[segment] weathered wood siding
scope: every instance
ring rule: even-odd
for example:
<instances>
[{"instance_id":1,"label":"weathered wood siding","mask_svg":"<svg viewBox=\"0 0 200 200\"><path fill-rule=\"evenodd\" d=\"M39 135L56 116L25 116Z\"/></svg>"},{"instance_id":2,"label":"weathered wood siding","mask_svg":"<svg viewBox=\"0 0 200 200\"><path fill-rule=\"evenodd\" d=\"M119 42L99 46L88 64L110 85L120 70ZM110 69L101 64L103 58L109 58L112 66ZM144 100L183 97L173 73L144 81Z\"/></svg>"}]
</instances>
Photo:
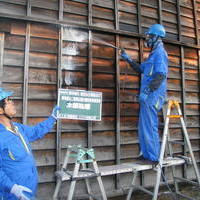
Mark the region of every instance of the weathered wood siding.
<instances>
[{"instance_id":1,"label":"weathered wood siding","mask_svg":"<svg viewBox=\"0 0 200 200\"><path fill-rule=\"evenodd\" d=\"M89 123L85 121L69 120L62 120L60 127L56 127L42 140L33 143L33 148L38 167L40 180L38 195L39 199L48 199L52 196L55 186L54 172L63 160L67 144L79 144L94 148L99 165L107 165L130 161L139 154L137 127L139 106L136 96L139 92L140 78L127 63L120 59L117 50L107 45L109 44L124 48L136 61L141 62L147 58L149 51L143 47L144 33L152 23L162 23L166 28L167 36L164 41L169 57L168 96L180 101L191 139L197 161L200 161L199 153L200 149L199 141L200 137L200 45L200 0L137 0L42 0L0 0L0 68L3 75L1 80L2 86L15 92L15 100L18 112L15 120L32 125L46 118L51 112L53 105L57 103L57 87L92 90L103 92L102 121ZM122 187L128 186L132 180L130 174L117 177L113 176L103 178L107 192L115 192ZM154 177L152 172L145 173L137 181L147 185L153 186ZM174 121L171 130L174 136L182 140L180 124ZM85 193L85 188L78 184L78 194ZM183 152L183 147L175 146L175 152ZM191 178L195 176L190 169L187 174ZM184 169L180 167L179 174L185 175ZM162 136L162 123L160 127L160 136ZM60 139L56 137L56 133L61 135ZM159 120L162 122L162 113ZM94 190L98 190L95 184Z\"/></svg>"}]
</instances>

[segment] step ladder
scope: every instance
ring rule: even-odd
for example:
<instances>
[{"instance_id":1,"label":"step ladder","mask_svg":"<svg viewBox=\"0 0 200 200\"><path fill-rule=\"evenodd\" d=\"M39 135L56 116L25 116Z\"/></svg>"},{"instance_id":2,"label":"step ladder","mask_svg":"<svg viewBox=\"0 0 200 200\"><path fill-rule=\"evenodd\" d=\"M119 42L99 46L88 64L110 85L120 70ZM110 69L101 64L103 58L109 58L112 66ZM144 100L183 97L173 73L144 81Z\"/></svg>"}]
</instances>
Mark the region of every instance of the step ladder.
<instances>
[{"instance_id":1,"label":"step ladder","mask_svg":"<svg viewBox=\"0 0 200 200\"><path fill-rule=\"evenodd\" d=\"M80 180L84 179L86 186L89 198L89 200L95 199L94 195L92 195L91 186L90 188L89 178L96 177L99 185L102 197L103 200L107 200L106 194L100 174L99 170L95 157L94 151L91 147L90 149L84 148L79 145L75 146L68 146L66 154L63 165L61 171L56 172L57 180L57 182L53 197L53 200L57 200L60 189L63 182L69 180L71 181L69 190L67 198L67 200L72 200L74 194L75 186L77 181ZM69 171L67 167L68 167L68 163L70 157L76 158L75 159L75 163L74 169L73 171ZM85 164L89 164L89 162L92 167L93 168L87 168Z\"/></svg>"},{"instance_id":2,"label":"step ladder","mask_svg":"<svg viewBox=\"0 0 200 200\"><path fill-rule=\"evenodd\" d=\"M178 182L186 182L197 186L200 187L200 177L199 170L197 166L190 141L182 114L179 103L177 101L173 100L169 100L168 102L166 115L165 120L163 135L161 148L159 160L158 164L155 165L154 169L156 172L156 179L155 186L153 192L152 192L141 186L137 186L135 183L136 178L138 173L134 173L134 175L132 180L131 189L130 187L126 200L130 200L134 189L138 189L152 196L152 200L157 200L159 193L159 188L161 181L161 176L162 176L173 198L173 199L177 199L179 197L192 200L192 198L187 196L183 194L179 191ZM184 178L176 177L176 174L175 167L179 163L175 163L171 166L170 166L172 174L174 184L175 188L175 191L171 192L173 191L170 189L166 179L163 172L163 168L167 167L164 163L165 157L167 153L166 152L166 147L168 146L169 155L174 158L172 143L176 142L170 140L169 128L169 124L170 118L176 118L180 119L181 124L183 133L184 140L183 145L187 146L189 156L178 156L181 158L186 162L183 162L187 165L189 164L193 165L194 170L196 177L197 182L189 180ZM173 115L171 114L172 108L176 108L177 115ZM180 141L179 144L181 144Z\"/></svg>"}]
</instances>

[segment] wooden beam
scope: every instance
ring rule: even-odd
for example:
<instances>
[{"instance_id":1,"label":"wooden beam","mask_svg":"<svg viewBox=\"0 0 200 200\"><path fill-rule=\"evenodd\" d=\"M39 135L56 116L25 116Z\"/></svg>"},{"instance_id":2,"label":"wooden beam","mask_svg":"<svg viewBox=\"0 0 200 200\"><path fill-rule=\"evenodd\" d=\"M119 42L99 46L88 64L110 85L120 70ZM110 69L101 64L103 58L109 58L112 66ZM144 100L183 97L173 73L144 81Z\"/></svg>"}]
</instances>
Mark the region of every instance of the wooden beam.
<instances>
[{"instance_id":1,"label":"wooden beam","mask_svg":"<svg viewBox=\"0 0 200 200\"><path fill-rule=\"evenodd\" d=\"M182 91L181 89L182 93L182 114L184 118L184 121L186 121L186 104L185 99L186 95L185 86L185 70L184 55L184 48L182 45L180 50L181 52L181 79ZM185 164L183 167L183 177L186 178L187 178L187 169ZM187 147L186 146L186 141L184 137L184 141L185 145L184 144L183 149L184 155L186 155L186 151Z\"/></svg>"},{"instance_id":2,"label":"wooden beam","mask_svg":"<svg viewBox=\"0 0 200 200\"><path fill-rule=\"evenodd\" d=\"M143 39L140 38L139 43L139 60L141 64L143 61L143 49L144 45L143 47L144 44ZM145 182L144 176L144 172L142 170L140 173L139 171L140 179L140 185L144 186ZM141 82L141 75L140 78L139 82Z\"/></svg>"},{"instance_id":3,"label":"wooden beam","mask_svg":"<svg viewBox=\"0 0 200 200\"><path fill-rule=\"evenodd\" d=\"M64 4L63 0L59 0L59 21L63 21L63 11L64 7L63 2Z\"/></svg>"},{"instance_id":4,"label":"wooden beam","mask_svg":"<svg viewBox=\"0 0 200 200\"><path fill-rule=\"evenodd\" d=\"M28 87L29 77L28 79L29 75L29 59L30 43L30 38L31 24L29 23L27 23L26 29L26 33L25 48L24 65L24 80L23 84L24 82L23 89L23 118L22 116L23 120L23 124L27 124L27 112L28 96Z\"/></svg>"},{"instance_id":5,"label":"wooden beam","mask_svg":"<svg viewBox=\"0 0 200 200\"><path fill-rule=\"evenodd\" d=\"M89 44L88 49L88 89L89 91L92 90L92 33L93 32L89 31L88 40L88 46ZM92 146L92 121L88 121L87 130L87 144L88 148L92 148L93 144Z\"/></svg>"},{"instance_id":6,"label":"wooden beam","mask_svg":"<svg viewBox=\"0 0 200 200\"><path fill-rule=\"evenodd\" d=\"M30 0L27 0L27 16L31 16L31 4Z\"/></svg>"},{"instance_id":7,"label":"wooden beam","mask_svg":"<svg viewBox=\"0 0 200 200\"><path fill-rule=\"evenodd\" d=\"M89 0L88 5L88 25L91 26L92 24L92 0Z\"/></svg>"},{"instance_id":8,"label":"wooden beam","mask_svg":"<svg viewBox=\"0 0 200 200\"><path fill-rule=\"evenodd\" d=\"M142 33L141 20L141 0L138 0L137 3L137 15L138 29L138 33L141 34Z\"/></svg>"},{"instance_id":9,"label":"wooden beam","mask_svg":"<svg viewBox=\"0 0 200 200\"><path fill-rule=\"evenodd\" d=\"M115 0L114 4L115 2L114 6L115 10L115 29L118 30L119 30L119 21L118 8L119 3L118 0Z\"/></svg>"},{"instance_id":10,"label":"wooden beam","mask_svg":"<svg viewBox=\"0 0 200 200\"><path fill-rule=\"evenodd\" d=\"M159 0L158 3L158 23L161 24L162 24L162 0Z\"/></svg>"},{"instance_id":11,"label":"wooden beam","mask_svg":"<svg viewBox=\"0 0 200 200\"><path fill-rule=\"evenodd\" d=\"M38 22L44 24L50 24L60 26L67 26L71 28L79 28L94 31L98 31L104 33L118 34L123 36L127 36L139 38L144 38L144 34L140 34L127 31L120 30L116 30L94 26L82 25L73 23L65 22L61 22L57 20L45 20L44 18L42 22L41 20L33 17L26 17L15 15L4 14L0 13L0 18L10 19L21 20L28 22ZM176 45L188 47L198 49L200 49L200 46L188 43L185 43L183 40L182 42L173 40L165 39L164 38L164 42ZM177 16L179 16L178 13ZM180 26L180 23L179 24Z\"/></svg>"},{"instance_id":12,"label":"wooden beam","mask_svg":"<svg viewBox=\"0 0 200 200\"><path fill-rule=\"evenodd\" d=\"M5 37L4 33L0 33L0 86L2 84L3 74L3 60L4 46L4 41Z\"/></svg>"},{"instance_id":13,"label":"wooden beam","mask_svg":"<svg viewBox=\"0 0 200 200\"><path fill-rule=\"evenodd\" d=\"M178 32L178 41L181 42L181 28L180 13L180 5L179 0L176 0L176 4L177 14L177 24L178 28L177 26Z\"/></svg>"},{"instance_id":14,"label":"wooden beam","mask_svg":"<svg viewBox=\"0 0 200 200\"><path fill-rule=\"evenodd\" d=\"M195 28L196 40L196 44L199 45L200 44L199 39L200 39L198 25L198 20L197 9L196 0L193 0L193 6L194 10L193 8L194 16Z\"/></svg>"},{"instance_id":15,"label":"wooden beam","mask_svg":"<svg viewBox=\"0 0 200 200\"><path fill-rule=\"evenodd\" d=\"M120 164L121 157L120 159L121 146L120 143L121 143L120 136L120 74L119 57L119 50L117 49L115 50L116 70L116 88L115 87L116 94L115 98L116 106L115 104L116 110L116 139L115 137L116 145L116 163L117 165ZM117 189L121 188L120 187L120 179L119 175L116 175L116 184L115 184ZM117 34L116 39L116 46L119 47L119 37Z\"/></svg>"},{"instance_id":16,"label":"wooden beam","mask_svg":"<svg viewBox=\"0 0 200 200\"><path fill-rule=\"evenodd\" d=\"M194 11L193 9L194 15L195 25L196 41L197 45L200 45L200 38L199 34L200 34L198 27L199 29L198 25L198 21L197 8L197 1L195 0L193 0L193 5ZM199 76L198 77L200 82L200 50L197 50L198 58L198 72ZM200 98L200 92L199 94L199 100ZM200 108L199 111L200 113Z\"/></svg>"},{"instance_id":17,"label":"wooden beam","mask_svg":"<svg viewBox=\"0 0 200 200\"><path fill-rule=\"evenodd\" d=\"M57 92L58 94L58 89L61 88L62 73L61 66L62 68L62 48L63 44L62 46L63 38L63 28L62 26L59 30L59 36L58 53L58 63L57 80ZM61 120L58 119L57 121L57 125L56 127L57 131L56 136L56 170L60 170L61 156Z\"/></svg>"}]
</instances>

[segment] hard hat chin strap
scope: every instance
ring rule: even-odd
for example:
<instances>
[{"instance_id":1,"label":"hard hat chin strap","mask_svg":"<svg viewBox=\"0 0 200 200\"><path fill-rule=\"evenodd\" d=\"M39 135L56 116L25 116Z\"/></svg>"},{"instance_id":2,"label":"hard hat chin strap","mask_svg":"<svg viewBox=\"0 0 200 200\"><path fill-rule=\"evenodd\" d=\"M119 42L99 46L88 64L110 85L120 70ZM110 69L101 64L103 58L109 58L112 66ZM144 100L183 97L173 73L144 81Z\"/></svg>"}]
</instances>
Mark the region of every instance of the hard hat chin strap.
<instances>
[{"instance_id":1,"label":"hard hat chin strap","mask_svg":"<svg viewBox=\"0 0 200 200\"><path fill-rule=\"evenodd\" d=\"M4 115L9 119L11 120L13 118L5 113Z\"/></svg>"},{"instance_id":2,"label":"hard hat chin strap","mask_svg":"<svg viewBox=\"0 0 200 200\"><path fill-rule=\"evenodd\" d=\"M0 114L0 115L4 115L6 117L11 120L13 118L7 114L6 113L4 109L3 107L3 109L4 113L2 114Z\"/></svg>"}]
</instances>

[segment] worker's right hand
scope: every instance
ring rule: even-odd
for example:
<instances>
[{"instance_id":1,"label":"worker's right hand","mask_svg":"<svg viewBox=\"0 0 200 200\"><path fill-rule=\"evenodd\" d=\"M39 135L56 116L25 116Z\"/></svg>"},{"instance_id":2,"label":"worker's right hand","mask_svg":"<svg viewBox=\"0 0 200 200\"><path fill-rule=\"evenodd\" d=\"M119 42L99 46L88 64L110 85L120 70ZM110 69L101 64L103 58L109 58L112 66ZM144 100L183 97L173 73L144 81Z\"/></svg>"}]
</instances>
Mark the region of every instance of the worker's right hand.
<instances>
[{"instance_id":1,"label":"worker's right hand","mask_svg":"<svg viewBox=\"0 0 200 200\"><path fill-rule=\"evenodd\" d=\"M57 106L54 106L51 116L56 120L58 119L58 112L60 109L60 107L56 105Z\"/></svg>"},{"instance_id":2,"label":"worker's right hand","mask_svg":"<svg viewBox=\"0 0 200 200\"><path fill-rule=\"evenodd\" d=\"M126 60L126 61L130 59L129 55L128 55L124 49L121 49L120 54L122 58L122 59Z\"/></svg>"},{"instance_id":3,"label":"worker's right hand","mask_svg":"<svg viewBox=\"0 0 200 200\"><path fill-rule=\"evenodd\" d=\"M14 184L10 192L16 196L19 200L29 200L31 199L27 197L23 192L32 193L32 192L33 191L28 188L24 186L20 185Z\"/></svg>"}]
</instances>

